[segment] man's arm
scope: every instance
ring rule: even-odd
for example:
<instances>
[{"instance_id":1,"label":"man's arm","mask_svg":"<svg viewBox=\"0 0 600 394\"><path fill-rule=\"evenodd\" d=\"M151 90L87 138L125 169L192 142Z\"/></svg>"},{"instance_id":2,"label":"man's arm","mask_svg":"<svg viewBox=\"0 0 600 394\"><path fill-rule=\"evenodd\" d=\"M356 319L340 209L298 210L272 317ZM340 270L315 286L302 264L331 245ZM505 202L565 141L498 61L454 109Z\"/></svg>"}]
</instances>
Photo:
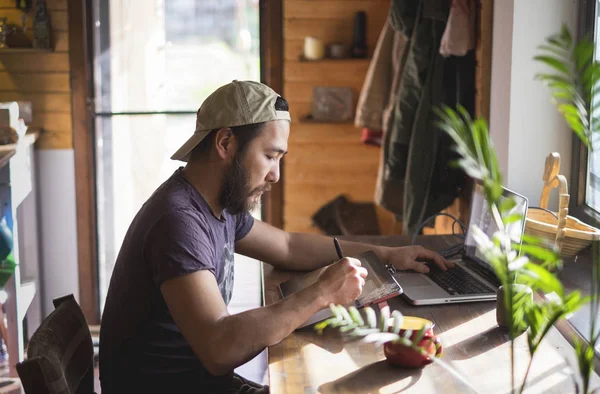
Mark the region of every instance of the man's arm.
<instances>
[{"instance_id":1,"label":"man's arm","mask_svg":"<svg viewBox=\"0 0 600 394\"><path fill-rule=\"evenodd\" d=\"M247 235L236 243L236 252L271 264L278 268L294 270L313 270L324 266L338 259L332 238L318 234L298 233L288 233L256 219L253 227ZM421 261L432 261L443 269L452 265L436 253L420 246L413 246L393 248L340 240L341 246L345 256L354 257L368 250L374 251L382 261L393 264L399 269L412 269L419 272L428 272L428 268Z\"/></svg>"},{"instance_id":2,"label":"man's arm","mask_svg":"<svg viewBox=\"0 0 600 394\"><path fill-rule=\"evenodd\" d=\"M229 316L214 276L211 272L204 270L165 281L160 288L174 321L204 366L212 375L224 375L251 359L265 348L279 342L315 313L331 304L347 304L359 297L367 273L358 260L346 258L327 268L315 284L274 304Z\"/></svg>"}]
</instances>

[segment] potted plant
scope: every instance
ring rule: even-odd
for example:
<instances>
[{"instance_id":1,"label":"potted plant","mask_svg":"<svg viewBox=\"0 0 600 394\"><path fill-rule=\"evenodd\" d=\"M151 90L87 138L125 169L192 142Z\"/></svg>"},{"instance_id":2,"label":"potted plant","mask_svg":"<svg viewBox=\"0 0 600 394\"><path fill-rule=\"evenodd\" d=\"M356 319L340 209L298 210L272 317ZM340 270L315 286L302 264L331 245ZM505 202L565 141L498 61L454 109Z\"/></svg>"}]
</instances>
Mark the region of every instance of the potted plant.
<instances>
[{"instance_id":1,"label":"potted plant","mask_svg":"<svg viewBox=\"0 0 600 394\"><path fill-rule=\"evenodd\" d=\"M530 360L518 392L523 392L534 356L545 336L556 322L573 313L590 300L591 317L598 316L600 297L599 243L594 241L594 258L591 297L582 297L579 291L567 292L554 272L560 268L561 260L556 250L535 237L523 236L519 254L507 231L507 225L526 219L510 211L516 205L512 199L502 199L502 181L495 149L489 135L486 120L473 118L460 106L455 110L445 106L435 110L439 117L438 126L453 139L459 158L454 164L462 168L469 176L482 180L486 200L498 230L491 238L475 226L470 230L474 233L478 249L491 264L502 286L498 292L498 322L507 328L510 341L511 365L511 392L515 393L518 387L515 379L514 340L526 331ZM594 104L598 101L600 66L593 58L593 45L586 41L575 44L564 26L559 34L548 38L547 44L541 47L545 53L535 58L552 68L557 74L541 74L537 76L552 89L555 102L572 130L591 148L591 136L599 127L600 113L595 112ZM358 312L331 305L335 317L315 326L318 332L330 325L351 336L362 336L365 340L383 343L402 344L442 365L465 383L465 379L453 370L438 357L431 357L431 347L423 346L422 340L426 331L425 327L414 336L399 332L397 320L402 316L398 311L393 311L394 323L390 333L384 324L377 327L372 324L374 312L367 310L367 324ZM600 333L593 318L588 342L577 341L576 348L582 393L590 393L589 382L594 362L594 350ZM532 302L533 291L541 293L545 296L541 302ZM383 319L390 312L382 310Z\"/></svg>"},{"instance_id":2,"label":"potted plant","mask_svg":"<svg viewBox=\"0 0 600 394\"><path fill-rule=\"evenodd\" d=\"M598 110L598 102L600 98L600 63L594 59L594 44L587 37L575 43L568 28L563 25L559 33L547 38L546 43L540 47L541 52L535 59L550 68L551 72L539 73L536 77L550 88L552 100L570 128L591 152L597 147L594 143L594 137L600 129L600 114ZM587 394L591 392L590 379L594 364L595 351L600 335L600 328L596 324L600 303L600 255L599 240L594 240L592 246L592 257L590 297L590 314L591 322L586 341L576 339L575 349L577 356L580 381L580 392Z\"/></svg>"}]
</instances>

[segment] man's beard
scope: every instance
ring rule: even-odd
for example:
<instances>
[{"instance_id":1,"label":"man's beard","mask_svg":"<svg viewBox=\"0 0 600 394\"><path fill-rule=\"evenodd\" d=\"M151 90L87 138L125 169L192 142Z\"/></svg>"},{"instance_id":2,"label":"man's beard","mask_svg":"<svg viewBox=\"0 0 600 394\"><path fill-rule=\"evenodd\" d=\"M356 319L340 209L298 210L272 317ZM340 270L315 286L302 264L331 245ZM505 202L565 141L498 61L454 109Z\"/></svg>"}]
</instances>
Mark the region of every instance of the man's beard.
<instances>
[{"instance_id":1,"label":"man's beard","mask_svg":"<svg viewBox=\"0 0 600 394\"><path fill-rule=\"evenodd\" d=\"M236 155L231 166L225 171L223 183L219 196L219 202L222 208L227 210L230 214L235 215L246 212L248 213L258 206L260 200L252 197L263 191L269 190L268 188L262 187L251 189L248 171L241 164L242 155Z\"/></svg>"}]
</instances>

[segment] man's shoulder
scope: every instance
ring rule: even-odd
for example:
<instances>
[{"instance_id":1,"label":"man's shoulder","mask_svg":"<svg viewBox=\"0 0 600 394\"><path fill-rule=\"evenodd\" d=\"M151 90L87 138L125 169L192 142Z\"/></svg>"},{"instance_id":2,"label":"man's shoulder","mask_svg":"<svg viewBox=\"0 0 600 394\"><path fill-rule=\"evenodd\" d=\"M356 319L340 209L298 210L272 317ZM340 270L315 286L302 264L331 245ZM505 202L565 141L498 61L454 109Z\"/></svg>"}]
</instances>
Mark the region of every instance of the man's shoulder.
<instances>
[{"instance_id":1,"label":"man's shoulder","mask_svg":"<svg viewBox=\"0 0 600 394\"><path fill-rule=\"evenodd\" d=\"M166 215L173 217L187 217L191 216L199 218L205 217L207 213L203 206L198 201L192 190L186 185L173 179L169 179L158 188L144 204L141 210L142 214L148 214L154 218L159 218Z\"/></svg>"}]
</instances>

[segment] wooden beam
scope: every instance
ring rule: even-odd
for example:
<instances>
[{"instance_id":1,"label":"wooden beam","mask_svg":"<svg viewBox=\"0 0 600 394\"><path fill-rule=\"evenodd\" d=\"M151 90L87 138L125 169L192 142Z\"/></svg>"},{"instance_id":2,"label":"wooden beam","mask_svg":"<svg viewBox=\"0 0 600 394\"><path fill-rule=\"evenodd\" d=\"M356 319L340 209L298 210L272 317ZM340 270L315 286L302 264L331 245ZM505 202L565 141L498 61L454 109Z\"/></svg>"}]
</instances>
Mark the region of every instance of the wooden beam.
<instances>
[{"instance_id":1,"label":"wooden beam","mask_svg":"<svg viewBox=\"0 0 600 394\"><path fill-rule=\"evenodd\" d=\"M73 0L69 0L69 41L70 45L69 60L71 72L73 145L75 161L78 257L79 277L79 302L89 324L100 324L99 303L96 235L94 157L94 141L92 131L92 120L90 102L91 70L89 57L91 40L89 34L91 30L85 27L90 25L88 2Z\"/></svg>"},{"instance_id":2,"label":"wooden beam","mask_svg":"<svg viewBox=\"0 0 600 394\"><path fill-rule=\"evenodd\" d=\"M492 36L493 38L493 0L479 0L478 5L477 39L476 56L476 95L475 106L476 116L482 117L489 122L490 110L491 80Z\"/></svg>"},{"instance_id":3,"label":"wooden beam","mask_svg":"<svg viewBox=\"0 0 600 394\"><path fill-rule=\"evenodd\" d=\"M282 0L260 0L260 43L261 81L282 95L284 95L283 88L283 15ZM281 176L279 181L273 185L271 191L264 195L262 205L262 216L263 220L278 228L283 228L283 182L285 174L284 160L282 161L280 171Z\"/></svg>"}]
</instances>

